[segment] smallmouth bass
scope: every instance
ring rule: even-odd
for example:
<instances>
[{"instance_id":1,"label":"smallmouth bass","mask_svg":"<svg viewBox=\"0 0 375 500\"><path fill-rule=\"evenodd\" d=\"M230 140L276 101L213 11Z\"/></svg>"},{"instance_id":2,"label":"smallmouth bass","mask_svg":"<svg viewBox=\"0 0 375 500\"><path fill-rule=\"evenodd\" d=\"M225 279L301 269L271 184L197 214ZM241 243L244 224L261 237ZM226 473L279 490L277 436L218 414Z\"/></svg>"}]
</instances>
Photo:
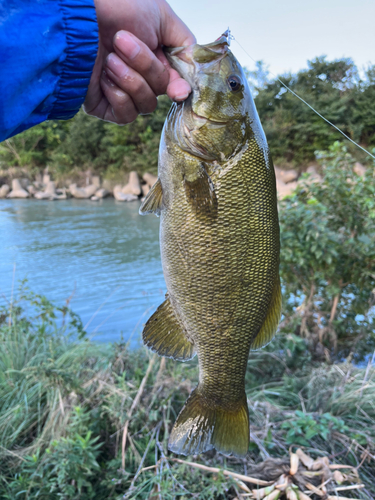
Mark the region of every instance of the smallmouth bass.
<instances>
[{"instance_id":1,"label":"smallmouth bass","mask_svg":"<svg viewBox=\"0 0 375 500\"><path fill-rule=\"evenodd\" d=\"M175 423L169 439L169 449L175 453L189 455L201 453L213 448L227 455L245 456L249 443L249 421L245 385L245 373L250 349L257 349L269 343L275 334L281 315L281 295L279 275L279 235L275 175L266 140L243 70L230 50L227 32L212 44L167 49L167 57L171 64L192 86L192 94L181 104L173 104L164 125L159 152L158 179L140 207L140 214L155 213L160 216L160 241L163 270L168 291L166 299L148 321L143 329L143 341L153 352L185 362L197 353L199 365L199 384L189 397Z\"/></svg>"}]
</instances>

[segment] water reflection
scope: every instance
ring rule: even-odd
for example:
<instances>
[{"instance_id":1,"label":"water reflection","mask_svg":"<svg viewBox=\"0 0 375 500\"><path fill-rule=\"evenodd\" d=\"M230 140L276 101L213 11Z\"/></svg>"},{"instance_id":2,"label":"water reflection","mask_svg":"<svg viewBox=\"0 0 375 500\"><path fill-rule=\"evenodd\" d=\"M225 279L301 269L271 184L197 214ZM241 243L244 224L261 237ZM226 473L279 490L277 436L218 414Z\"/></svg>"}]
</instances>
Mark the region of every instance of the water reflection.
<instances>
[{"instance_id":1,"label":"water reflection","mask_svg":"<svg viewBox=\"0 0 375 500\"><path fill-rule=\"evenodd\" d=\"M122 331L126 340L135 329L134 340L138 340L142 325L156 307L162 302L165 291L165 285L162 273L158 239L159 219L153 216L138 216L139 202L120 203L110 199L95 203L90 201L72 199L52 202L37 200L0 200L0 293L9 298L11 294L13 267L16 262L16 279L28 278L30 287L36 292L44 294L51 300L61 304L76 290L70 306L82 317L84 324L90 322L88 329L100 341L118 340Z\"/></svg>"}]
</instances>

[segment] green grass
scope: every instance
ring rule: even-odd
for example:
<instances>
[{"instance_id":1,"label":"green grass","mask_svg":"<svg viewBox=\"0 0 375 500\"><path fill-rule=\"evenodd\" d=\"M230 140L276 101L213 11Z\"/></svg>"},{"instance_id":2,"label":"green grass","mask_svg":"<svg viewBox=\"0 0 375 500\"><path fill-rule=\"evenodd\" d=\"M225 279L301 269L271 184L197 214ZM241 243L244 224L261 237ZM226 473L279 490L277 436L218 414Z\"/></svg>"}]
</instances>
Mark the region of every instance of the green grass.
<instances>
[{"instance_id":1,"label":"green grass","mask_svg":"<svg viewBox=\"0 0 375 500\"><path fill-rule=\"evenodd\" d=\"M178 413L198 379L197 362L180 363L161 359L144 349L130 351L125 343L98 345L85 338L79 318L66 308L56 308L44 297L22 292L20 301L13 304L11 310L0 311L0 499L96 500L129 498L140 499L226 499L239 498L238 482L222 473L205 472L174 460L174 455L167 452L168 435ZM348 498L370 499L375 497L375 368L357 368L349 363L335 364L311 363L304 340L292 335L277 338L267 349L251 354L247 375L248 400L251 424L251 445L245 461L210 452L187 459L206 466L229 470L252 476L256 471L255 466L268 458L288 458L290 448L302 447L311 457L327 456L333 462L355 466L366 489L344 492Z\"/></svg>"}]
</instances>

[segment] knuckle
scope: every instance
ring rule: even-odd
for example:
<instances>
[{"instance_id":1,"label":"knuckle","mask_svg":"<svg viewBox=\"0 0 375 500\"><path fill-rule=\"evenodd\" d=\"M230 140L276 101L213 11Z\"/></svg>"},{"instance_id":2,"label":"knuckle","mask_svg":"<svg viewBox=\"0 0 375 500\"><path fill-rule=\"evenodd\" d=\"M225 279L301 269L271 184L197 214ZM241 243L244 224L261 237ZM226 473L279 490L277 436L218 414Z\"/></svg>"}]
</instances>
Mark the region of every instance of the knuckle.
<instances>
[{"instance_id":1,"label":"knuckle","mask_svg":"<svg viewBox=\"0 0 375 500\"><path fill-rule=\"evenodd\" d=\"M134 82L133 92L131 92L135 95L143 95L147 94L148 90L147 85L145 81L141 79L136 79Z\"/></svg>"},{"instance_id":2,"label":"knuckle","mask_svg":"<svg viewBox=\"0 0 375 500\"><path fill-rule=\"evenodd\" d=\"M142 69L144 73L152 73L150 72L154 71L154 60L150 58L146 58L143 62L142 66L144 67Z\"/></svg>"},{"instance_id":3,"label":"knuckle","mask_svg":"<svg viewBox=\"0 0 375 500\"><path fill-rule=\"evenodd\" d=\"M113 117L114 116L117 124L124 125L130 123L136 119L138 113L130 96L122 91L117 91L111 100Z\"/></svg>"},{"instance_id":4,"label":"knuckle","mask_svg":"<svg viewBox=\"0 0 375 500\"><path fill-rule=\"evenodd\" d=\"M120 108L126 108L130 103L130 99L128 95L126 93L122 92L117 92L116 99L116 106Z\"/></svg>"}]
</instances>

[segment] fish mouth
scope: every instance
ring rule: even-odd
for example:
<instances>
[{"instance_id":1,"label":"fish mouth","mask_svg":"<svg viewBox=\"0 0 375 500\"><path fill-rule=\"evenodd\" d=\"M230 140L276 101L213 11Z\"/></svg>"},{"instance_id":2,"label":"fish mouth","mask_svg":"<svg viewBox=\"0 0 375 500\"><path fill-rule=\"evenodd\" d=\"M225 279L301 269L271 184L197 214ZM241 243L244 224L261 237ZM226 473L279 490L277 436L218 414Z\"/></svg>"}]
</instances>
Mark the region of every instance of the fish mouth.
<instances>
[{"instance_id":1,"label":"fish mouth","mask_svg":"<svg viewBox=\"0 0 375 500\"><path fill-rule=\"evenodd\" d=\"M216 41L205 45L194 44L194 45L178 47L164 47L163 49L169 63L180 75L183 78L194 88L195 86L195 74L200 65L204 67L209 64L220 64L220 62L228 53L230 41L230 33L228 29L224 34L219 37Z\"/></svg>"},{"instance_id":2,"label":"fish mouth","mask_svg":"<svg viewBox=\"0 0 375 500\"><path fill-rule=\"evenodd\" d=\"M211 125L217 126L218 127L222 127L227 125L227 122L219 121L211 119L213 118L208 118L204 116L199 115L195 112L192 110L191 112L194 123L195 123L201 126L205 125L207 122Z\"/></svg>"}]
</instances>

